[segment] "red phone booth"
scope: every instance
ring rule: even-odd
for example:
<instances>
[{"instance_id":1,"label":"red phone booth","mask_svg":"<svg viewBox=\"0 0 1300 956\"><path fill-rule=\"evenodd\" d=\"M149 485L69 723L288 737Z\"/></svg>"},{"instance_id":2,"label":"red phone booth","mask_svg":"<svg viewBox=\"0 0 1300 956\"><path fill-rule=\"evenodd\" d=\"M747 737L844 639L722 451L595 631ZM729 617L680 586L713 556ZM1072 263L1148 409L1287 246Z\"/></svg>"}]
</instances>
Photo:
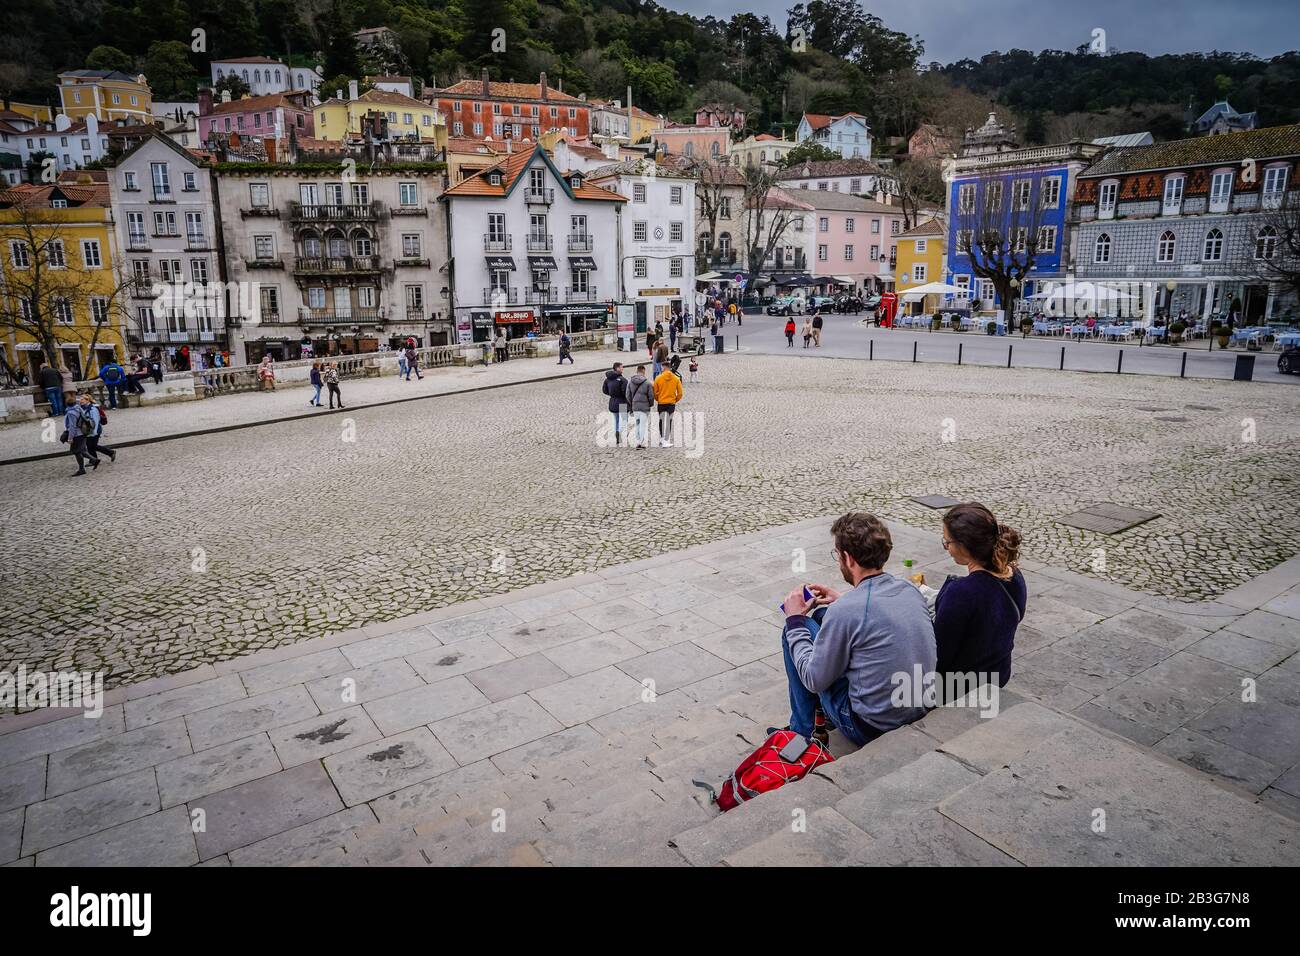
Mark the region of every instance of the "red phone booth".
<instances>
[{"instance_id":1,"label":"red phone booth","mask_svg":"<svg viewBox=\"0 0 1300 956\"><path fill-rule=\"evenodd\" d=\"M892 291L887 291L882 294L879 307L881 318L881 326L892 328L898 305L897 295Z\"/></svg>"}]
</instances>

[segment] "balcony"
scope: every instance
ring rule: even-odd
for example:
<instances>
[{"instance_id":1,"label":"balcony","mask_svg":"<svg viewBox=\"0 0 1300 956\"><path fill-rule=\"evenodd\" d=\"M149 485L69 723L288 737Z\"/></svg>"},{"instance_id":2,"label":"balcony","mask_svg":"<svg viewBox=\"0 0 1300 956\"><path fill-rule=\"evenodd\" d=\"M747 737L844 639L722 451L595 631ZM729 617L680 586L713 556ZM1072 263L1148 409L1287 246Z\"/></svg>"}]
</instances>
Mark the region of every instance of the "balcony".
<instances>
[{"instance_id":1,"label":"balcony","mask_svg":"<svg viewBox=\"0 0 1300 956\"><path fill-rule=\"evenodd\" d=\"M697 257L697 262L707 269L731 268L738 265L738 256L734 251L716 252L713 256L706 256L702 254Z\"/></svg>"},{"instance_id":2,"label":"balcony","mask_svg":"<svg viewBox=\"0 0 1300 956\"><path fill-rule=\"evenodd\" d=\"M187 251L208 251L211 247L206 237L191 235L187 236L186 245Z\"/></svg>"},{"instance_id":3,"label":"balcony","mask_svg":"<svg viewBox=\"0 0 1300 956\"><path fill-rule=\"evenodd\" d=\"M526 290L525 295L525 304L557 304L560 300L555 290L548 288L535 288Z\"/></svg>"},{"instance_id":4,"label":"balcony","mask_svg":"<svg viewBox=\"0 0 1300 956\"><path fill-rule=\"evenodd\" d=\"M570 287L566 291L566 301L569 303L593 303L601 301L597 293L597 289L593 286L585 290L576 290Z\"/></svg>"},{"instance_id":5,"label":"balcony","mask_svg":"<svg viewBox=\"0 0 1300 956\"><path fill-rule=\"evenodd\" d=\"M354 273L376 273L380 271L378 257L373 256L354 256L296 257L294 271L303 274L323 274L330 275Z\"/></svg>"},{"instance_id":6,"label":"balcony","mask_svg":"<svg viewBox=\"0 0 1300 956\"><path fill-rule=\"evenodd\" d=\"M422 267L427 268L430 264L430 259L421 257L401 257L394 260L395 267Z\"/></svg>"},{"instance_id":7,"label":"balcony","mask_svg":"<svg viewBox=\"0 0 1300 956\"><path fill-rule=\"evenodd\" d=\"M399 205L391 208L391 215L395 217L402 216L421 216L428 217L428 207L417 205Z\"/></svg>"},{"instance_id":8,"label":"balcony","mask_svg":"<svg viewBox=\"0 0 1300 956\"><path fill-rule=\"evenodd\" d=\"M530 234L527 238L526 243L527 252L546 253L552 251L553 243L552 237L548 235L544 236Z\"/></svg>"},{"instance_id":9,"label":"balcony","mask_svg":"<svg viewBox=\"0 0 1300 956\"><path fill-rule=\"evenodd\" d=\"M797 252L792 258L770 258L764 261L763 269L778 272L803 272L807 270L807 258L803 252Z\"/></svg>"},{"instance_id":10,"label":"balcony","mask_svg":"<svg viewBox=\"0 0 1300 956\"><path fill-rule=\"evenodd\" d=\"M373 221L378 219L380 214L380 203L374 201L365 203L321 204L304 205L298 202L289 202L290 219L294 221Z\"/></svg>"},{"instance_id":11,"label":"balcony","mask_svg":"<svg viewBox=\"0 0 1300 956\"><path fill-rule=\"evenodd\" d=\"M486 304L492 304L498 302L503 304L519 302L518 287L499 287L491 288L483 288L483 302Z\"/></svg>"},{"instance_id":12,"label":"balcony","mask_svg":"<svg viewBox=\"0 0 1300 956\"><path fill-rule=\"evenodd\" d=\"M512 251L512 238L510 235L494 236L490 234L484 234L483 239L485 252L503 253Z\"/></svg>"},{"instance_id":13,"label":"balcony","mask_svg":"<svg viewBox=\"0 0 1300 956\"><path fill-rule=\"evenodd\" d=\"M568 252L573 253L590 253L593 249L593 237L590 235L569 235L567 244Z\"/></svg>"},{"instance_id":14,"label":"balcony","mask_svg":"<svg viewBox=\"0 0 1300 956\"><path fill-rule=\"evenodd\" d=\"M280 218L280 209L269 206L255 206L253 207L245 207L240 210L241 218Z\"/></svg>"},{"instance_id":15,"label":"balcony","mask_svg":"<svg viewBox=\"0 0 1300 956\"><path fill-rule=\"evenodd\" d=\"M353 325L382 323L384 319L378 309L355 309L341 312L334 309L319 309L299 308L299 325Z\"/></svg>"},{"instance_id":16,"label":"balcony","mask_svg":"<svg viewBox=\"0 0 1300 956\"><path fill-rule=\"evenodd\" d=\"M128 251L140 251L145 252L150 251L150 244L147 236L142 234L131 234L128 238Z\"/></svg>"},{"instance_id":17,"label":"balcony","mask_svg":"<svg viewBox=\"0 0 1300 956\"><path fill-rule=\"evenodd\" d=\"M525 203L532 205L551 205L554 200L554 188L527 188L524 192Z\"/></svg>"},{"instance_id":18,"label":"balcony","mask_svg":"<svg viewBox=\"0 0 1300 956\"><path fill-rule=\"evenodd\" d=\"M284 262L279 258L268 258L253 258L245 260L245 266L249 269L284 269Z\"/></svg>"}]
</instances>

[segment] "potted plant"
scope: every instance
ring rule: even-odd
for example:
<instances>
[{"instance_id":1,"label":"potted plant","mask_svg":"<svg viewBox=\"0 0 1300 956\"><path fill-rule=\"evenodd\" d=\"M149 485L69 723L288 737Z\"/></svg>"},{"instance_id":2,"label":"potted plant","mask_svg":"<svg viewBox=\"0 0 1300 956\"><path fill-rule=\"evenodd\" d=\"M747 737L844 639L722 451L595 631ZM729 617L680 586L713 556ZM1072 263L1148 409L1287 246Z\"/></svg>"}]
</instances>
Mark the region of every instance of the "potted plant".
<instances>
[{"instance_id":1,"label":"potted plant","mask_svg":"<svg viewBox=\"0 0 1300 956\"><path fill-rule=\"evenodd\" d=\"M986 324L986 333L991 336L997 335L997 322L993 320L989 320Z\"/></svg>"},{"instance_id":2,"label":"potted plant","mask_svg":"<svg viewBox=\"0 0 1300 956\"><path fill-rule=\"evenodd\" d=\"M942 328L943 320L942 314L937 310L931 317L931 326L932 330L937 331Z\"/></svg>"},{"instance_id":3,"label":"potted plant","mask_svg":"<svg viewBox=\"0 0 1300 956\"><path fill-rule=\"evenodd\" d=\"M980 311L982 307L982 300L977 298L971 300L970 305L970 310L972 315Z\"/></svg>"},{"instance_id":4,"label":"potted plant","mask_svg":"<svg viewBox=\"0 0 1300 956\"><path fill-rule=\"evenodd\" d=\"M1023 337L1027 338L1033 332L1034 321L1032 317L1028 316L1024 316L1021 320L1020 325Z\"/></svg>"},{"instance_id":5,"label":"potted plant","mask_svg":"<svg viewBox=\"0 0 1300 956\"><path fill-rule=\"evenodd\" d=\"M1169 325L1169 330L1168 334L1170 344L1177 344L1182 341L1183 335L1187 328L1186 323L1179 321L1175 321Z\"/></svg>"},{"instance_id":6,"label":"potted plant","mask_svg":"<svg viewBox=\"0 0 1300 956\"><path fill-rule=\"evenodd\" d=\"M1227 349L1231 340L1231 326L1220 324L1213 331L1216 338L1221 349Z\"/></svg>"},{"instance_id":7,"label":"potted plant","mask_svg":"<svg viewBox=\"0 0 1300 956\"><path fill-rule=\"evenodd\" d=\"M960 316L954 315L950 321L950 324L953 331L959 332L963 330L963 328Z\"/></svg>"}]
</instances>

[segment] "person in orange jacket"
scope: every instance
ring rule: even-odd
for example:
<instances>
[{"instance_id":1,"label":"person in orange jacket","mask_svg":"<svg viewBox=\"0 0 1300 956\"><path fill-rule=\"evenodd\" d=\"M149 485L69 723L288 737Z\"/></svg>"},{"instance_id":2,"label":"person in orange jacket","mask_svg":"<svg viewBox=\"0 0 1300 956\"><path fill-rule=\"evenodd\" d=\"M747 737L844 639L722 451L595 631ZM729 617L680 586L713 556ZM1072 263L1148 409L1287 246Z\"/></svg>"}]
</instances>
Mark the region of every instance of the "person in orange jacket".
<instances>
[{"instance_id":1,"label":"person in orange jacket","mask_svg":"<svg viewBox=\"0 0 1300 956\"><path fill-rule=\"evenodd\" d=\"M658 407L661 447L665 448L672 447L672 418L676 405L683 397L683 388L680 376L667 367L653 381L655 400Z\"/></svg>"}]
</instances>

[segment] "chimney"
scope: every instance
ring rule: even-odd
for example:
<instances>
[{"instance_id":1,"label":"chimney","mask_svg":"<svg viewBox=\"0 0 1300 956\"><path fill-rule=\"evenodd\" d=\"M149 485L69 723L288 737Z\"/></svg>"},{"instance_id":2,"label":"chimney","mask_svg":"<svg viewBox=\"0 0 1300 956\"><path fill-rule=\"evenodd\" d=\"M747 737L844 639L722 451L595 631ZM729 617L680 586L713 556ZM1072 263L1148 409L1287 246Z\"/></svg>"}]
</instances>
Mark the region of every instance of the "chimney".
<instances>
[{"instance_id":1,"label":"chimney","mask_svg":"<svg viewBox=\"0 0 1300 956\"><path fill-rule=\"evenodd\" d=\"M506 155L512 155L513 152L512 147L513 140L510 138L505 139Z\"/></svg>"},{"instance_id":2,"label":"chimney","mask_svg":"<svg viewBox=\"0 0 1300 956\"><path fill-rule=\"evenodd\" d=\"M548 96L547 75L543 70L540 74L539 84L540 86L540 97L543 101L547 101Z\"/></svg>"},{"instance_id":3,"label":"chimney","mask_svg":"<svg viewBox=\"0 0 1300 956\"><path fill-rule=\"evenodd\" d=\"M211 114L213 107L213 96L211 88L205 87L198 91L199 116L205 116Z\"/></svg>"},{"instance_id":4,"label":"chimney","mask_svg":"<svg viewBox=\"0 0 1300 956\"><path fill-rule=\"evenodd\" d=\"M222 104L231 102L231 94L229 89L224 89L221 94L221 100Z\"/></svg>"},{"instance_id":5,"label":"chimney","mask_svg":"<svg viewBox=\"0 0 1300 956\"><path fill-rule=\"evenodd\" d=\"M490 96L490 88L489 73L487 68L482 69L482 94L485 98Z\"/></svg>"},{"instance_id":6,"label":"chimney","mask_svg":"<svg viewBox=\"0 0 1300 956\"><path fill-rule=\"evenodd\" d=\"M877 189L875 195L875 201L882 204L885 202L884 195L884 191Z\"/></svg>"},{"instance_id":7,"label":"chimney","mask_svg":"<svg viewBox=\"0 0 1300 956\"><path fill-rule=\"evenodd\" d=\"M348 85L348 99L354 101L358 99L359 91L359 85L357 80L349 80Z\"/></svg>"}]
</instances>

